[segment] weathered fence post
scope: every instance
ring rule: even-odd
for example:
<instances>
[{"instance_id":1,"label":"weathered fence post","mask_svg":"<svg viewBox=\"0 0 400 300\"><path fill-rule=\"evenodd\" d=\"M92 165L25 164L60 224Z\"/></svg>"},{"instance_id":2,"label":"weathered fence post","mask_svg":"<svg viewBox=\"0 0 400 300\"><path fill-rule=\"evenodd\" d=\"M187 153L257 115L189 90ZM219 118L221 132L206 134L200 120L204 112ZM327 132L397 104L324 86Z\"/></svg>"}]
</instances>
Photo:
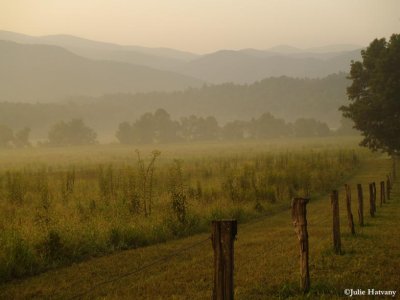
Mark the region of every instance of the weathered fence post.
<instances>
[{"instance_id":1,"label":"weathered fence post","mask_svg":"<svg viewBox=\"0 0 400 300\"><path fill-rule=\"evenodd\" d=\"M390 175L387 175L386 186L387 200L390 200L391 186Z\"/></svg>"},{"instance_id":2,"label":"weathered fence post","mask_svg":"<svg viewBox=\"0 0 400 300\"><path fill-rule=\"evenodd\" d=\"M385 183L386 182L382 181L380 183L380 205L382 208L383 203L386 203L385 190Z\"/></svg>"},{"instance_id":3,"label":"weathered fence post","mask_svg":"<svg viewBox=\"0 0 400 300\"><path fill-rule=\"evenodd\" d=\"M333 244L334 252L337 254L341 254L341 245L340 228L339 209L338 192L339 191L335 190L331 192L331 201L333 217Z\"/></svg>"},{"instance_id":4,"label":"weathered fence post","mask_svg":"<svg viewBox=\"0 0 400 300\"><path fill-rule=\"evenodd\" d=\"M363 203L363 193L362 186L361 184L357 184L358 198L358 214L359 224L360 226L364 226L364 220Z\"/></svg>"},{"instance_id":5,"label":"weathered fence post","mask_svg":"<svg viewBox=\"0 0 400 300\"><path fill-rule=\"evenodd\" d=\"M375 214L377 210L376 209L376 199L377 197L376 186L375 182L372 183L373 187L373 206L374 212Z\"/></svg>"},{"instance_id":6,"label":"weathered fence post","mask_svg":"<svg viewBox=\"0 0 400 300\"><path fill-rule=\"evenodd\" d=\"M371 182L369 185L369 194L370 198L369 196L370 204L370 213L371 217L374 217L375 213L374 206L374 198L373 185Z\"/></svg>"},{"instance_id":7,"label":"weathered fence post","mask_svg":"<svg viewBox=\"0 0 400 300\"><path fill-rule=\"evenodd\" d=\"M292 201L292 218L293 224L299 240L300 246L300 264L301 284L301 288L305 294L308 292L310 288L309 263L309 249L308 242L307 219L307 215L306 206L309 201L309 198L294 198Z\"/></svg>"},{"instance_id":8,"label":"weathered fence post","mask_svg":"<svg viewBox=\"0 0 400 300\"><path fill-rule=\"evenodd\" d=\"M214 277L213 300L234 300L234 295L233 270L234 268L234 242L237 232L237 220L220 220L218 221L212 221L212 244L214 252Z\"/></svg>"},{"instance_id":9,"label":"weathered fence post","mask_svg":"<svg viewBox=\"0 0 400 300\"><path fill-rule=\"evenodd\" d=\"M351 204L351 189L349 185L345 184L346 200L347 216L348 220L348 224L351 234L354 235L355 233L354 223L352 211Z\"/></svg>"}]
</instances>

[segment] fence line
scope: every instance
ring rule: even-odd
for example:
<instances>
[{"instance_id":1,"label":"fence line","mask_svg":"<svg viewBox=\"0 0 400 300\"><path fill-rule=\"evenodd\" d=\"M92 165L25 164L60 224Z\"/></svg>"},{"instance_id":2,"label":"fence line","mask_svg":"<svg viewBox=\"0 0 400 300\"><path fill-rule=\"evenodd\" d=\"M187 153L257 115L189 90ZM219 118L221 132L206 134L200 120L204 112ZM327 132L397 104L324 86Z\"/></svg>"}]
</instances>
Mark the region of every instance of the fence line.
<instances>
[{"instance_id":1,"label":"fence line","mask_svg":"<svg viewBox=\"0 0 400 300\"><path fill-rule=\"evenodd\" d=\"M67 299L75 299L80 298L91 293L97 288L105 285L122 279L123 278L137 274L154 266L168 261L184 252L196 247L208 241L210 241L210 237L207 238L180 249L170 254L155 260L148 264L142 266L132 271L121 274L113 278L96 283L87 290L81 293L75 295ZM282 239L277 243L270 247L264 248L269 251L281 247L294 237L288 235L286 238ZM307 227L319 228L324 228L319 225L330 222L330 215L315 223L308 221ZM244 265L266 254L268 251L262 251L257 255L252 257L244 260L242 258L239 263ZM257 223L265 219L269 215L263 215L258 218L254 221L244 225L244 226ZM289 228L281 230L278 234L281 233L288 232ZM391 189L394 183L394 179L391 183ZM287 225L293 226L293 222ZM389 197L385 198L389 200Z\"/></svg>"},{"instance_id":2,"label":"fence line","mask_svg":"<svg viewBox=\"0 0 400 300\"><path fill-rule=\"evenodd\" d=\"M315 223L308 221L307 222L307 227L314 227L314 228L318 227L322 228L318 225L331 221L329 217L331 217L331 215L326 218ZM242 264L245 264L258 258L261 256L265 255L265 252L261 252L260 254L243 261L239 262ZM304 274L302 279L303 291L305 291L306 292L309 288L309 281L307 286L307 278ZM287 238L283 240L271 247L265 248L269 251L278 247L279 246L283 246L284 242L286 245L286 240L288 240L288 238ZM346 196L347 197L349 197L349 192L350 188L348 185L346 190L345 188ZM360 226L360 232L363 233L363 226ZM387 191L387 195L392 192L390 187L390 189L391 190ZM385 197L385 195L381 195L381 197ZM393 180L392 185L393 187L394 182ZM283 230L279 232L283 232L286 230ZM381 191L384 192L384 190ZM354 222L353 225L354 227Z\"/></svg>"}]
</instances>

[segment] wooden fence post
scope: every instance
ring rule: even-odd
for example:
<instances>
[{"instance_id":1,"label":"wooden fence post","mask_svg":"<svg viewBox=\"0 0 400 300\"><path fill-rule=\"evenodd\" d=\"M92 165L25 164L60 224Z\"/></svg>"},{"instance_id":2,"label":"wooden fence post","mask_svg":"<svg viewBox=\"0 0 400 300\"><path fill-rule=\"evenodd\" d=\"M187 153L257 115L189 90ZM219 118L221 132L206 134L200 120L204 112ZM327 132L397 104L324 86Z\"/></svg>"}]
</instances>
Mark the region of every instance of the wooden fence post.
<instances>
[{"instance_id":1,"label":"wooden fence post","mask_svg":"<svg viewBox=\"0 0 400 300\"><path fill-rule=\"evenodd\" d=\"M391 186L390 175L387 175L386 186L387 200L390 200Z\"/></svg>"},{"instance_id":2,"label":"wooden fence post","mask_svg":"<svg viewBox=\"0 0 400 300\"><path fill-rule=\"evenodd\" d=\"M363 203L363 193L362 186L361 184L357 184L358 198L358 214L359 224L360 226L364 226L364 220Z\"/></svg>"},{"instance_id":3,"label":"wooden fence post","mask_svg":"<svg viewBox=\"0 0 400 300\"><path fill-rule=\"evenodd\" d=\"M234 258L234 242L237 232L237 220L220 220L216 221L212 221L212 244L214 252L214 277L213 300L234 300L234 284L233 280Z\"/></svg>"},{"instance_id":4,"label":"wooden fence post","mask_svg":"<svg viewBox=\"0 0 400 300\"><path fill-rule=\"evenodd\" d=\"M347 214L348 224L351 234L354 235L355 233L354 223L352 211L351 206L351 189L349 185L345 184L346 202Z\"/></svg>"},{"instance_id":5,"label":"wooden fence post","mask_svg":"<svg viewBox=\"0 0 400 300\"><path fill-rule=\"evenodd\" d=\"M338 192L339 191L335 190L331 192L331 201L333 217L333 244L334 252L337 254L341 254L341 245L340 228L339 209Z\"/></svg>"},{"instance_id":6,"label":"wooden fence post","mask_svg":"<svg viewBox=\"0 0 400 300\"><path fill-rule=\"evenodd\" d=\"M376 199L377 197L376 186L375 182L372 183L373 189L373 206L374 212L375 214L377 210L376 209Z\"/></svg>"},{"instance_id":7,"label":"wooden fence post","mask_svg":"<svg viewBox=\"0 0 400 300\"><path fill-rule=\"evenodd\" d=\"M380 205L382 208L383 203L386 203L385 190L385 183L386 182L382 181L380 183Z\"/></svg>"},{"instance_id":8,"label":"wooden fence post","mask_svg":"<svg viewBox=\"0 0 400 300\"><path fill-rule=\"evenodd\" d=\"M299 240L300 246L300 260L301 288L303 291L303 293L307 293L310 288L309 263L309 247L308 242L307 219L307 215L306 206L309 201L309 198L294 198L292 201L292 218L293 224Z\"/></svg>"},{"instance_id":9,"label":"wooden fence post","mask_svg":"<svg viewBox=\"0 0 400 300\"><path fill-rule=\"evenodd\" d=\"M373 186L371 182L369 185L369 194L370 198L369 196L370 208L370 213L371 217L374 217L375 212L374 207L374 199L373 199L374 197Z\"/></svg>"}]
</instances>

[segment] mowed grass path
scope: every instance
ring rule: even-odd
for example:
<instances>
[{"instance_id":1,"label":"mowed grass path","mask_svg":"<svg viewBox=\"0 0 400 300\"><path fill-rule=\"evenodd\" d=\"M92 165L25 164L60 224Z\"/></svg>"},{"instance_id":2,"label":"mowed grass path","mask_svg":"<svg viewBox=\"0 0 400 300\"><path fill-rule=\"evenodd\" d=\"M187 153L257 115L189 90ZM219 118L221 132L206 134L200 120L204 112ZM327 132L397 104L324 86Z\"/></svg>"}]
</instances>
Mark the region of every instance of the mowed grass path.
<instances>
[{"instance_id":1,"label":"mowed grass path","mask_svg":"<svg viewBox=\"0 0 400 300\"><path fill-rule=\"evenodd\" d=\"M351 236L348 230L343 187L339 187L343 255L334 255L331 249L331 209L329 195L311 201L308 205L308 211L311 283L312 287L309 295L303 297L298 288L299 279L298 242L291 221L289 209L280 213L239 226L235 250L235 291L236 299L263 299L286 298L333 299L345 297L342 291L347 288L364 289L397 290L400 294L400 230L400 191L399 182L395 185L391 200L380 208L377 200L377 213L375 218L369 217L369 204L368 183L373 181L377 182L377 192L379 200L379 182L385 179L391 168L391 161L386 158L366 160L355 175L346 182L351 185L353 197L352 203L354 220L358 225L356 183L362 183L364 192L364 212L366 226L362 228L356 225L356 236ZM0 299L199 299L210 299L212 291L213 269L213 256L209 234L201 234L192 237L138 249L125 251L45 273L25 280L11 282L0 286ZM154 264L129 276L118 278L123 274L137 270L149 264ZM187 247L191 248L175 256L171 255ZM107 283L97 284L109 280L115 280Z\"/></svg>"}]
</instances>

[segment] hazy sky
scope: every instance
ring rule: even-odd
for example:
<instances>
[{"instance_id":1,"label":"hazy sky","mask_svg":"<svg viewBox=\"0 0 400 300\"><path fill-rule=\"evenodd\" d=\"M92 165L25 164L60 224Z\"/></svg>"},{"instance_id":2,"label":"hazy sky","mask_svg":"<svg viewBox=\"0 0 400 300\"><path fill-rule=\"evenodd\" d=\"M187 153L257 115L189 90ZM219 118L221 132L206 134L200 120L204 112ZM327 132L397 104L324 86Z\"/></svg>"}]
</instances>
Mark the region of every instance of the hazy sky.
<instances>
[{"instance_id":1,"label":"hazy sky","mask_svg":"<svg viewBox=\"0 0 400 300\"><path fill-rule=\"evenodd\" d=\"M222 49L258 48L262 49L281 44L288 44L300 47L307 47L341 43L367 45L374 37L388 37L393 33L400 33L400 0L0 0L0 29L35 35L57 34L61 33L75 35L97 40L154 47L162 46L202 53Z\"/></svg>"}]
</instances>

